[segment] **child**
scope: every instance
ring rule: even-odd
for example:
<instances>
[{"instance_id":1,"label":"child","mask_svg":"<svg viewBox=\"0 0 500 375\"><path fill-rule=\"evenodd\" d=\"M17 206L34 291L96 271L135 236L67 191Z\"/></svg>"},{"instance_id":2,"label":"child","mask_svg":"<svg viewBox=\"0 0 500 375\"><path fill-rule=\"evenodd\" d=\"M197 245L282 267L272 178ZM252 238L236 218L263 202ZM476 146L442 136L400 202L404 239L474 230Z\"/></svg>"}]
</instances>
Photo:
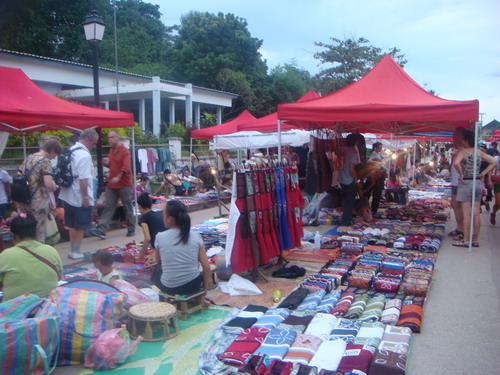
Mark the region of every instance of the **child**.
<instances>
[{"instance_id":1,"label":"child","mask_svg":"<svg viewBox=\"0 0 500 375\"><path fill-rule=\"evenodd\" d=\"M143 193L138 197L137 202L141 216L139 223L144 235L143 245L141 249L140 258L143 260L149 247L155 249L155 243L156 235L161 232L166 230L162 214L151 210L152 205L152 201L147 193ZM156 252L156 263L158 263L159 259Z\"/></svg>"},{"instance_id":2,"label":"child","mask_svg":"<svg viewBox=\"0 0 500 375\"><path fill-rule=\"evenodd\" d=\"M106 283L111 284L116 280L122 278L119 272L113 268L113 258L111 253L103 249L96 252L93 256L94 265L97 268L98 280Z\"/></svg>"}]
</instances>

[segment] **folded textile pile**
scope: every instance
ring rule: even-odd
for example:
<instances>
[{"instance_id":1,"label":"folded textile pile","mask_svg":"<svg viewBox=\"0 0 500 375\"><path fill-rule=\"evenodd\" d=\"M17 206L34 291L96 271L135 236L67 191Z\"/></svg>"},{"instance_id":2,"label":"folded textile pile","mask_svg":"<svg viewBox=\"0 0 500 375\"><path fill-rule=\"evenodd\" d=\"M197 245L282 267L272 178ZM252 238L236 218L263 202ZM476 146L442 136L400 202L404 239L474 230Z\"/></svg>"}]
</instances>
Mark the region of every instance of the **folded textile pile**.
<instances>
[{"instance_id":1,"label":"folded textile pile","mask_svg":"<svg viewBox=\"0 0 500 375\"><path fill-rule=\"evenodd\" d=\"M309 293L309 289L301 287L299 287L293 291L280 303L278 307L281 308L286 308L291 310L295 310L305 298Z\"/></svg>"},{"instance_id":2,"label":"folded textile pile","mask_svg":"<svg viewBox=\"0 0 500 375\"><path fill-rule=\"evenodd\" d=\"M344 341L347 343L354 343L355 338L357 335L361 326L362 322L358 320L347 319L341 318L336 327L332 331L330 337L331 340L335 340L339 339Z\"/></svg>"},{"instance_id":3,"label":"folded textile pile","mask_svg":"<svg viewBox=\"0 0 500 375\"><path fill-rule=\"evenodd\" d=\"M406 327L410 328L413 332L418 333L421 331L422 318L423 312L423 304L424 300L423 297L415 297L407 296L403 301L402 307L397 325L402 327Z\"/></svg>"},{"instance_id":4,"label":"folded textile pile","mask_svg":"<svg viewBox=\"0 0 500 375\"><path fill-rule=\"evenodd\" d=\"M286 361L297 363L308 364L314 356L317 350L323 341L321 338L311 334L307 334L299 334L295 339L284 359Z\"/></svg>"},{"instance_id":5,"label":"folded textile pile","mask_svg":"<svg viewBox=\"0 0 500 375\"><path fill-rule=\"evenodd\" d=\"M243 365L248 357L258 349L266 337L269 332L269 329L261 327L252 327L241 332L219 357L223 362L230 365L239 366Z\"/></svg>"},{"instance_id":6,"label":"folded textile pile","mask_svg":"<svg viewBox=\"0 0 500 375\"><path fill-rule=\"evenodd\" d=\"M316 274L309 276L300 283L300 287L307 288L310 292L314 292L318 290L323 290L327 293L334 290L338 287L338 282L337 278L331 275L325 274Z\"/></svg>"},{"instance_id":7,"label":"folded textile pile","mask_svg":"<svg viewBox=\"0 0 500 375\"><path fill-rule=\"evenodd\" d=\"M426 296L431 282L434 266L434 262L428 258L422 259L413 259L406 268L406 272L403 280L400 286L400 292L405 294L419 296Z\"/></svg>"},{"instance_id":8,"label":"folded textile pile","mask_svg":"<svg viewBox=\"0 0 500 375\"><path fill-rule=\"evenodd\" d=\"M227 332L237 333L238 334L244 330L251 327L256 323L258 318L262 316L267 311L267 307L256 305L248 305L239 312L237 316L228 322L222 328Z\"/></svg>"},{"instance_id":9,"label":"folded textile pile","mask_svg":"<svg viewBox=\"0 0 500 375\"><path fill-rule=\"evenodd\" d=\"M306 297L296 309L296 311L312 310L316 310L317 307L322 300L326 293L327 292L323 289L319 289L308 294Z\"/></svg>"},{"instance_id":10,"label":"folded textile pile","mask_svg":"<svg viewBox=\"0 0 500 375\"><path fill-rule=\"evenodd\" d=\"M332 331L337 327L339 319L334 316L330 314L326 313L316 313L316 314L311 321L308 326L304 333L316 336L324 340L328 340Z\"/></svg>"},{"instance_id":11,"label":"folded textile pile","mask_svg":"<svg viewBox=\"0 0 500 375\"><path fill-rule=\"evenodd\" d=\"M373 296L367 301L366 306L364 310L359 319L363 321L370 321L374 322L379 320L383 310L385 302L385 297L382 293L377 295Z\"/></svg>"},{"instance_id":12,"label":"folded textile pile","mask_svg":"<svg viewBox=\"0 0 500 375\"><path fill-rule=\"evenodd\" d=\"M351 372L364 374L368 373L369 367L376 350L373 346L367 345L347 344L346 349L343 355L341 362L339 363L338 370L344 372L344 373Z\"/></svg>"},{"instance_id":13,"label":"folded textile pile","mask_svg":"<svg viewBox=\"0 0 500 375\"><path fill-rule=\"evenodd\" d=\"M324 295L319 304L315 307L316 312L329 313L330 313L339 300L341 294L341 290L337 290Z\"/></svg>"},{"instance_id":14,"label":"folded textile pile","mask_svg":"<svg viewBox=\"0 0 500 375\"><path fill-rule=\"evenodd\" d=\"M354 344L363 345L370 345L377 348L382 340L384 334L385 328L385 324L378 322L363 322L357 335L354 341Z\"/></svg>"},{"instance_id":15,"label":"folded textile pile","mask_svg":"<svg viewBox=\"0 0 500 375\"><path fill-rule=\"evenodd\" d=\"M282 322L286 318L290 315L290 310L283 308L273 308L275 309L270 309L266 311L263 315L259 317L253 325L255 327L264 327L270 329L274 328Z\"/></svg>"},{"instance_id":16,"label":"folded textile pile","mask_svg":"<svg viewBox=\"0 0 500 375\"><path fill-rule=\"evenodd\" d=\"M259 348L255 352L255 354L260 355L264 355L268 356L271 360L278 359L282 359L288 352L297 335L297 332L293 330L287 329L272 328L269 332Z\"/></svg>"},{"instance_id":17,"label":"folded textile pile","mask_svg":"<svg viewBox=\"0 0 500 375\"><path fill-rule=\"evenodd\" d=\"M346 342L342 340L335 339L330 341L323 341L319 347L316 353L308 365L317 367L318 369L322 369L332 371L336 371L342 358L346 348Z\"/></svg>"},{"instance_id":18,"label":"folded textile pile","mask_svg":"<svg viewBox=\"0 0 500 375\"><path fill-rule=\"evenodd\" d=\"M316 313L312 310L307 310L303 311L294 311L275 328L283 329L287 329L292 330L300 334L304 332L313 318Z\"/></svg>"},{"instance_id":19,"label":"folded textile pile","mask_svg":"<svg viewBox=\"0 0 500 375\"><path fill-rule=\"evenodd\" d=\"M384 309L381 316L380 321L385 324L390 325L396 325L399 319L402 304L402 300L399 298L389 299L385 304Z\"/></svg>"},{"instance_id":20,"label":"folded textile pile","mask_svg":"<svg viewBox=\"0 0 500 375\"><path fill-rule=\"evenodd\" d=\"M365 309L366 308L366 304L369 298L368 294L366 293L362 293L364 294L359 295L355 298L347 311L344 316L345 318L350 319L359 319L359 318Z\"/></svg>"},{"instance_id":21,"label":"folded textile pile","mask_svg":"<svg viewBox=\"0 0 500 375\"><path fill-rule=\"evenodd\" d=\"M348 310L354 299L355 295L353 292L349 292L345 291L344 292L343 291L339 300L332 310L331 314L337 317L339 317L344 316L344 315Z\"/></svg>"}]
</instances>

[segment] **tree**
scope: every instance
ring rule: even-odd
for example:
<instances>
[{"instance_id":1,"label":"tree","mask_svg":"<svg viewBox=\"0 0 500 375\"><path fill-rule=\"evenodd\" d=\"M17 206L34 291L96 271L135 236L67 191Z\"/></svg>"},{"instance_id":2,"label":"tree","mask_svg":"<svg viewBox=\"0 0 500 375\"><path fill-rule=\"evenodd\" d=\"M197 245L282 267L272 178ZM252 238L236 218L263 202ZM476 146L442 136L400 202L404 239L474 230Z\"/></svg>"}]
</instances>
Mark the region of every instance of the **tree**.
<instances>
[{"instance_id":1,"label":"tree","mask_svg":"<svg viewBox=\"0 0 500 375\"><path fill-rule=\"evenodd\" d=\"M380 48L372 46L368 40L364 38L340 40L336 38L330 38L331 44L316 42L315 45L326 49L315 54L314 57L320 60L321 64L332 64L332 66L323 70L314 77L317 89L324 94L335 91L362 78L385 54L391 55L398 63L403 68L407 61L406 61L403 54L395 47L384 53Z\"/></svg>"},{"instance_id":2,"label":"tree","mask_svg":"<svg viewBox=\"0 0 500 375\"><path fill-rule=\"evenodd\" d=\"M308 90L312 88L312 79L310 73L303 69L298 68L295 62L291 62L283 65L278 66L272 69L270 74L271 88L270 88L273 104L275 106L280 103L294 102L304 95Z\"/></svg>"},{"instance_id":3,"label":"tree","mask_svg":"<svg viewBox=\"0 0 500 375\"><path fill-rule=\"evenodd\" d=\"M230 14L214 14L198 12L191 12L182 17L172 52L173 58L173 79L190 82L203 86L220 89L215 78L225 69L243 73L251 83L260 75L266 75L267 67L258 50L262 44L261 40L251 37L245 20Z\"/></svg>"}]
</instances>

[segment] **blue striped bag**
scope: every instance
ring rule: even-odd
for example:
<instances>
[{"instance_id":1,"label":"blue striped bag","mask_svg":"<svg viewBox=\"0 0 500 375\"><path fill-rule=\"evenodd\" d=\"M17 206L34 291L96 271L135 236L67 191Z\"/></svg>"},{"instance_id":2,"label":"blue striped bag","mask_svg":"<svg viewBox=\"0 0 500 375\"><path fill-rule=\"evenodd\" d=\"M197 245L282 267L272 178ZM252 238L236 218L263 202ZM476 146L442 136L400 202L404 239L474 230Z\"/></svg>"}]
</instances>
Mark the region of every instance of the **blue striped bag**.
<instances>
[{"instance_id":1,"label":"blue striped bag","mask_svg":"<svg viewBox=\"0 0 500 375\"><path fill-rule=\"evenodd\" d=\"M59 334L58 321L53 308L51 309L47 300L31 294L25 294L0 304L0 367L2 375L37 374L49 374L52 370L49 365L55 362L59 343Z\"/></svg>"},{"instance_id":2,"label":"blue striped bag","mask_svg":"<svg viewBox=\"0 0 500 375\"><path fill-rule=\"evenodd\" d=\"M58 366L64 366L84 363L85 353L88 347L105 331L116 327L125 305L126 295L107 283L91 280L80 280L70 282L51 291L48 298L57 306L60 326L60 347L58 359Z\"/></svg>"}]
</instances>

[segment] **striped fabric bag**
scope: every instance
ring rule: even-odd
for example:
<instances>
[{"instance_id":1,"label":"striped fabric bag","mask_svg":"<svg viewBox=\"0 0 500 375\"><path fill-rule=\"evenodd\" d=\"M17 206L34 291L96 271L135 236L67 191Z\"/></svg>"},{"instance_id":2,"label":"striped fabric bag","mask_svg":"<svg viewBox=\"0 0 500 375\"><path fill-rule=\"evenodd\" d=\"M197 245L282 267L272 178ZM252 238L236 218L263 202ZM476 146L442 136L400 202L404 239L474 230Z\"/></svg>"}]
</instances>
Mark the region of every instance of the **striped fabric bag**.
<instances>
[{"instance_id":1,"label":"striped fabric bag","mask_svg":"<svg viewBox=\"0 0 500 375\"><path fill-rule=\"evenodd\" d=\"M28 374L47 374L51 372L50 365L56 359L59 340L57 318L47 305L47 300L31 294L25 294L0 304L0 366L1 374L9 375Z\"/></svg>"},{"instance_id":2,"label":"striped fabric bag","mask_svg":"<svg viewBox=\"0 0 500 375\"><path fill-rule=\"evenodd\" d=\"M60 348L58 360L58 366L63 366L84 363L85 351L104 331L115 328L122 313L126 298L125 294L108 284L92 280L77 280L56 288L49 293L49 299L57 305L60 325Z\"/></svg>"}]
</instances>

